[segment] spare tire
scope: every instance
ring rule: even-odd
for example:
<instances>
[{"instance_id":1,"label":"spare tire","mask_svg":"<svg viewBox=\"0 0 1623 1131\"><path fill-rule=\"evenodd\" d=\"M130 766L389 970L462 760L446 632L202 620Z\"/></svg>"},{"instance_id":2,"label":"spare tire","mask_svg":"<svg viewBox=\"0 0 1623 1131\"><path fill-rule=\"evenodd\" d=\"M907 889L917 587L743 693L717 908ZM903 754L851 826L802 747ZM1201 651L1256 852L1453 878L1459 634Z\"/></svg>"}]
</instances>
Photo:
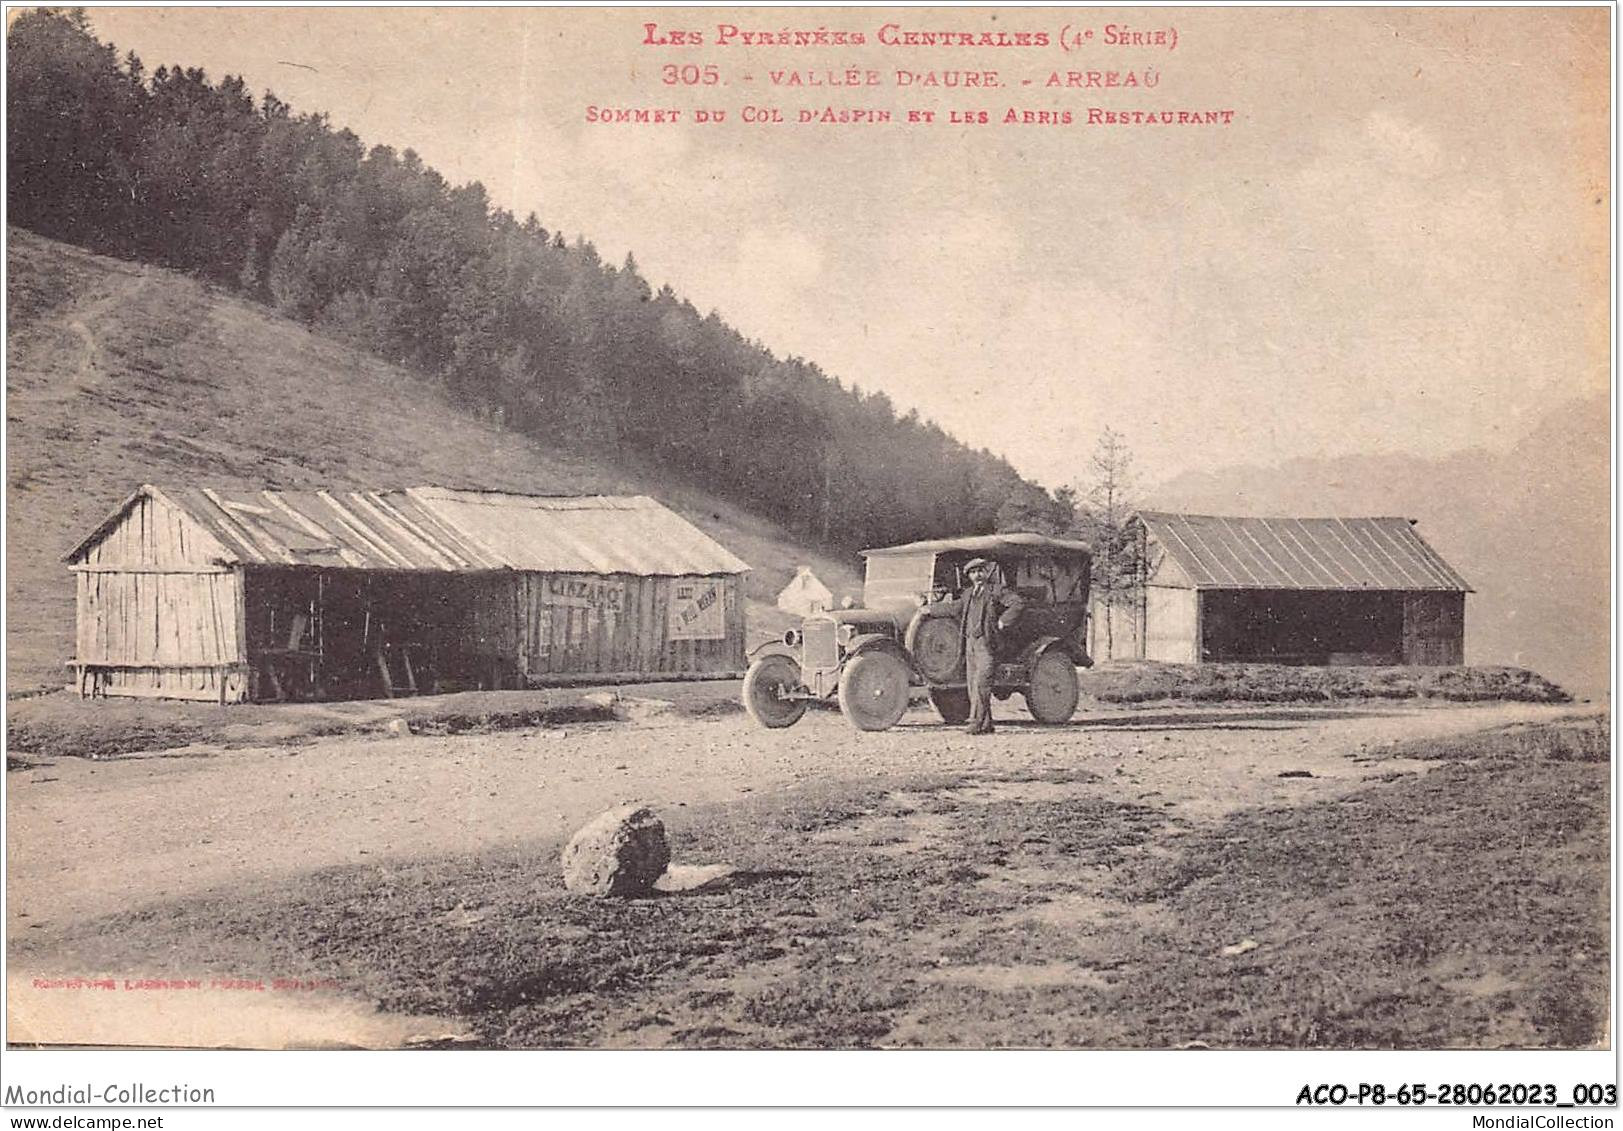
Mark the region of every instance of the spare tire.
<instances>
[{"instance_id":1,"label":"spare tire","mask_svg":"<svg viewBox=\"0 0 1623 1131\"><path fill-rule=\"evenodd\" d=\"M911 621L904 637L904 644L915 667L927 682L934 684L961 682L964 678L962 633L958 618L952 615L932 614L929 609L921 609Z\"/></svg>"}]
</instances>

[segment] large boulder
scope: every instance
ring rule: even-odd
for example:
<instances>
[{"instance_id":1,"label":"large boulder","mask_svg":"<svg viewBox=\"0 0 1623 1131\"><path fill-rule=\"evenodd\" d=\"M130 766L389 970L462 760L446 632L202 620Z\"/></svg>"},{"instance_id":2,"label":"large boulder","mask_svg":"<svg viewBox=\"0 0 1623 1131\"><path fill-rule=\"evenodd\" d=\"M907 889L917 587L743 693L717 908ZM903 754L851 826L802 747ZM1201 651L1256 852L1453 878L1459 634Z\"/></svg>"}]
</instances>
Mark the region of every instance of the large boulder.
<instances>
[{"instance_id":1,"label":"large boulder","mask_svg":"<svg viewBox=\"0 0 1623 1131\"><path fill-rule=\"evenodd\" d=\"M565 886L570 892L601 897L642 895L649 893L670 862L670 851L662 821L650 808L634 801L601 814L575 833L563 851L561 862Z\"/></svg>"}]
</instances>

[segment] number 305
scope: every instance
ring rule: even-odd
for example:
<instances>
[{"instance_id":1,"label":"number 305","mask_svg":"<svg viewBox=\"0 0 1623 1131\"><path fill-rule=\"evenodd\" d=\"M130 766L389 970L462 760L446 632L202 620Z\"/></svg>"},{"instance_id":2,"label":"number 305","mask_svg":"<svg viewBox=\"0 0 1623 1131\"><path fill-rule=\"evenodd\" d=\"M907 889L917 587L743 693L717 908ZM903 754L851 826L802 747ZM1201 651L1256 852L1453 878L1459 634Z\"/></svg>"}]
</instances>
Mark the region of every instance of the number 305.
<instances>
[{"instance_id":1,"label":"number 305","mask_svg":"<svg viewBox=\"0 0 1623 1131\"><path fill-rule=\"evenodd\" d=\"M692 64L684 65L667 64L661 67L664 85L716 85L720 82L718 68L711 65L701 66Z\"/></svg>"}]
</instances>

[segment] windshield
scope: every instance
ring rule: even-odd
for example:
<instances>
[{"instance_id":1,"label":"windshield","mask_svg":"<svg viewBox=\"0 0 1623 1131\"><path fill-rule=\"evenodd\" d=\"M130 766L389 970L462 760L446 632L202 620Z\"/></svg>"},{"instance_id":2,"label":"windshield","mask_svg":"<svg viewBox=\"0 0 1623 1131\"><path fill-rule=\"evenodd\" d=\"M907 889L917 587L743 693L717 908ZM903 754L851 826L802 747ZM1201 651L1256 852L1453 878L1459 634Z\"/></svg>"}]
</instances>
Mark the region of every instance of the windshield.
<instances>
[{"instance_id":1,"label":"windshield","mask_svg":"<svg viewBox=\"0 0 1623 1131\"><path fill-rule=\"evenodd\" d=\"M877 554L868 556L864 603L868 608L899 601L914 602L919 594L927 594L931 591L934 555L929 553L916 554Z\"/></svg>"}]
</instances>

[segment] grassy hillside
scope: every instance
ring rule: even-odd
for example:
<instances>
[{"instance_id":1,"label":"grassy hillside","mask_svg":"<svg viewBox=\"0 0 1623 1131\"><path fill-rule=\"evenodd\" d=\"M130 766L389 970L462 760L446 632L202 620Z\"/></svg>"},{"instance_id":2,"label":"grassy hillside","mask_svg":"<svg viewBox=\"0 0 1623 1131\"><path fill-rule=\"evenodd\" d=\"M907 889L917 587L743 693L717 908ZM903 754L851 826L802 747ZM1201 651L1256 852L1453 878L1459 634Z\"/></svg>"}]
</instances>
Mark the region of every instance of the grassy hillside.
<instances>
[{"instance_id":1,"label":"grassy hillside","mask_svg":"<svg viewBox=\"0 0 1623 1131\"><path fill-rule=\"evenodd\" d=\"M1476 592L1467 599L1467 662L1527 666L1580 694L1602 694L1608 683L1610 604L1610 409L1605 396L1555 405L1542 423L1507 451L1469 450L1438 459L1391 455L1296 460L1279 467L1229 467L1182 476L1152 493L1155 506L1209 513L1272 514L1395 514L1419 519L1422 535L1466 577Z\"/></svg>"},{"instance_id":2,"label":"grassy hillside","mask_svg":"<svg viewBox=\"0 0 1623 1131\"><path fill-rule=\"evenodd\" d=\"M546 493L647 493L670 505L747 561L752 639L780 630L785 620L770 603L800 563L810 563L837 593L858 586L855 561L835 560L790 540L776 525L661 473L603 464L577 454L545 449L520 435L471 418L428 382L183 275L97 256L13 227L9 232L7 602L8 679L12 691L63 682L72 650L73 584L60 558L135 486L143 482L241 487L393 487L422 484Z\"/></svg>"}]
</instances>

